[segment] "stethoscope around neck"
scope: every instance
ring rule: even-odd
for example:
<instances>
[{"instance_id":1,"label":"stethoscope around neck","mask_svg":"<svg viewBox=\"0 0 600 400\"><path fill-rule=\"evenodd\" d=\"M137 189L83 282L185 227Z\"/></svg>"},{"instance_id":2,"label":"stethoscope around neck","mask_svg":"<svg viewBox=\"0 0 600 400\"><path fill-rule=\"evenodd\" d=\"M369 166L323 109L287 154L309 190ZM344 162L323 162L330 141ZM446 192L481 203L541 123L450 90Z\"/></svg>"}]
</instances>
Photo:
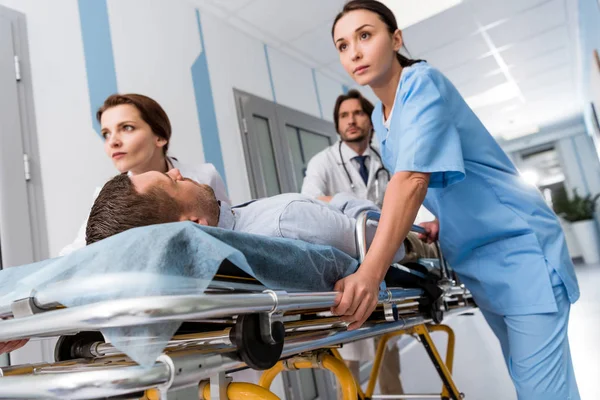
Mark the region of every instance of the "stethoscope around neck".
<instances>
[{"instance_id":1,"label":"stethoscope around neck","mask_svg":"<svg viewBox=\"0 0 600 400\"><path fill-rule=\"evenodd\" d=\"M378 203L382 203L383 197L381 191L379 176L383 173L389 183L391 176L389 172L383 165L383 161L381 156L379 152L369 143L369 147L373 153L375 153L379 159L382 166L375 171L375 195ZM340 160L353 192L355 191L355 185L351 176L346 166L346 164L342 156L341 146L343 142L341 139L339 143L338 149Z\"/></svg>"}]
</instances>

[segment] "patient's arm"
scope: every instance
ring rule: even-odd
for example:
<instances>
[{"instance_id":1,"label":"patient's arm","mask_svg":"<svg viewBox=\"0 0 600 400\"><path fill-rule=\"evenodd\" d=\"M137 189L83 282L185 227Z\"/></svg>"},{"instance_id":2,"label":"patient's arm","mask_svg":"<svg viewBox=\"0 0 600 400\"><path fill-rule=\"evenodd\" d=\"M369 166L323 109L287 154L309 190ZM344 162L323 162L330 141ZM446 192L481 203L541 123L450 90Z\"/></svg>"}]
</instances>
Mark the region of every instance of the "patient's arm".
<instances>
[{"instance_id":1,"label":"patient's arm","mask_svg":"<svg viewBox=\"0 0 600 400\"><path fill-rule=\"evenodd\" d=\"M358 255L356 248L354 232L356 223L354 219L350 218L337 210L324 203L300 200L294 200L288 204L280 215L278 225L280 233L282 237L301 240L315 244L332 246L356 258Z\"/></svg>"},{"instance_id":2,"label":"patient's arm","mask_svg":"<svg viewBox=\"0 0 600 400\"><path fill-rule=\"evenodd\" d=\"M346 213L358 215L362 211L369 209L368 202L356 199L358 201L350 207L345 207L346 214L341 212L327 204L309 201L296 200L289 203L279 217L279 232L283 237L301 240L316 244L333 246L355 258L359 256L355 240L356 219L351 217ZM375 234L376 225L367 225L367 244L369 245ZM397 253L393 261L400 261L404 256L404 250L402 246Z\"/></svg>"},{"instance_id":3,"label":"patient's arm","mask_svg":"<svg viewBox=\"0 0 600 400\"><path fill-rule=\"evenodd\" d=\"M339 193L333 196L329 204L339 210L347 216L351 218L357 218L362 212L367 211L376 211L380 213L381 209L375 205L375 203L365 199L360 199L348 193Z\"/></svg>"}]
</instances>

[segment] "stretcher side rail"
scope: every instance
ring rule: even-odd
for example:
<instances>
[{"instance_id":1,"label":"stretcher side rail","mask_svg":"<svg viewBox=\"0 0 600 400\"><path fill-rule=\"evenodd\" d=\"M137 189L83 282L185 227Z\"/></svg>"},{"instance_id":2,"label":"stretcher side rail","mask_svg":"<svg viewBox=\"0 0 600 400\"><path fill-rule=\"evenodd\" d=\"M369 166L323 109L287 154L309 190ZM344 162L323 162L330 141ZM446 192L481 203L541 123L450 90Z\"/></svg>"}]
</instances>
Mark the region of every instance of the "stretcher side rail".
<instances>
[{"instance_id":1,"label":"stretcher side rail","mask_svg":"<svg viewBox=\"0 0 600 400\"><path fill-rule=\"evenodd\" d=\"M49 311L38 314L0 321L0 341L18 340L39 336L53 336L106 328L123 327L165 322L229 317L233 315L276 312L286 312L298 310L306 310L327 309L335 305L337 292L293 293L268 291L264 293L247 294L155 296L141 298L104 301L92 304ZM381 304L410 299L421 296L423 292L419 289L392 288L381 292L379 298Z\"/></svg>"},{"instance_id":2,"label":"stretcher side rail","mask_svg":"<svg viewBox=\"0 0 600 400\"><path fill-rule=\"evenodd\" d=\"M237 359L235 352L229 352L213 354L204 354L200 352L185 351L162 355L150 369L134 365L70 372L50 373L22 376L5 376L0 379L0 399L29 399L34 398L57 399L91 399L122 396L158 387L162 390L183 388L197 385L199 381L209 379L216 374L244 368L244 364ZM395 323L370 324L354 331L333 331L329 330L312 332L295 340L286 341L281 357L285 358L310 351L374 337L431 322L431 320L422 316L415 316L401 319ZM446 315L454 315L471 311L474 306L468 305L449 311Z\"/></svg>"}]
</instances>

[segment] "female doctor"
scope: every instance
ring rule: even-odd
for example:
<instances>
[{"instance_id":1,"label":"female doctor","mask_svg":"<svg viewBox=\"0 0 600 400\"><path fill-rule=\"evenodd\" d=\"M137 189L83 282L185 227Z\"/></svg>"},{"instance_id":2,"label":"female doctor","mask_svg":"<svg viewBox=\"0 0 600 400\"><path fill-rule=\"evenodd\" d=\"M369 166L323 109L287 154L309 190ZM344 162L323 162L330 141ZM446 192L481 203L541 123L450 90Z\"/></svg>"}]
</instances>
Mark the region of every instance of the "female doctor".
<instances>
[{"instance_id":1,"label":"female doctor","mask_svg":"<svg viewBox=\"0 0 600 400\"><path fill-rule=\"evenodd\" d=\"M184 164L171 157L167 156L168 147L171 136L171 126L168 116L161 106L154 100L146 96L138 94L115 94L108 97L97 113L97 118L101 125L101 132L104 139L104 150L119 172L133 175L151 171L157 171L166 172L173 168L178 168L183 176L201 183L207 184L213 188L217 199L229 203L224 184L218 172L212 164ZM76 240L71 244L62 249L59 255L63 256L85 246L85 231L87 223L87 218L79 231ZM0 354L12 352L24 346L29 340L21 340L8 342L0 342ZM99 187L94 194L94 200L100 192Z\"/></svg>"},{"instance_id":2,"label":"female doctor","mask_svg":"<svg viewBox=\"0 0 600 400\"><path fill-rule=\"evenodd\" d=\"M179 169L182 175L199 183L207 184L213 188L217 199L229 203L223 180L213 165L208 163L202 164L185 164L167 155L168 148L171 137L171 126L168 116L161 106L154 100L146 96L138 94L115 94L108 97L97 113L97 118L101 125L101 133L104 139L104 150L119 172L135 175L151 171L166 172L173 168ZM87 219L80 229L76 240L61 251L60 256L65 255L77 249L85 246L85 230L87 223ZM100 188L94 193L94 199L98 195Z\"/></svg>"},{"instance_id":3,"label":"female doctor","mask_svg":"<svg viewBox=\"0 0 600 400\"><path fill-rule=\"evenodd\" d=\"M536 188L523 182L513 165L447 78L423 61L409 60L398 53L403 43L393 12L376 0L354 0L347 3L333 23L332 36L344 68L357 83L370 86L380 101L373 112L372 119L384 163L392 174L385 196L378 230L364 261L356 273L337 282L336 289L341 292L338 305L331 310L355 329L362 325L376 305L378 290L394 254L406 236L422 202L435 216L437 220L424 224L428 241L439 240L446 259L473 294L484 316L500 341L505 359L520 399L580 399L571 362L567 332L570 306L579 296L577 280L558 219L545 203Z\"/></svg>"}]
</instances>

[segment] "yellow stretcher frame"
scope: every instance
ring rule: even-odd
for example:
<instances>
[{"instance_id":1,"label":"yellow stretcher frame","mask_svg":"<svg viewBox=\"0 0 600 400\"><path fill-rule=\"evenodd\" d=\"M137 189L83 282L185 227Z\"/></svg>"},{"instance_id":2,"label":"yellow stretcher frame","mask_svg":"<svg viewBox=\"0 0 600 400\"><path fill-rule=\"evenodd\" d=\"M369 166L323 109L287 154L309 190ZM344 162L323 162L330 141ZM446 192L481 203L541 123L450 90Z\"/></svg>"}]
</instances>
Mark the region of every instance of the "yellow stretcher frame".
<instances>
[{"instance_id":1,"label":"yellow stretcher frame","mask_svg":"<svg viewBox=\"0 0 600 400\"><path fill-rule=\"evenodd\" d=\"M452 329L446 325L421 324L414 327L385 334L380 337L366 391L364 393L336 348L318 350L280 361L272 368L263 372L257 385L249 383L234 382L227 385L226 390L227 399L234 400L280 400L277 396L270 391L271 384L277 375L282 372L303 369L325 369L331 371L337 379L343 400L367 400L372 398L383 360L386 346L391 339L404 334L417 336L425 348L442 381L442 388L440 396L442 400L460 400L465 397L457 388L451 375L453 366L455 345L455 335ZM448 338L445 361L442 359L429 333L436 331L446 332ZM210 400L210 386L205 382L201 382L199 388L199 399ZM161 397L155 389L146 391L142 400L156 400ZM411 397L407 393L403 397Z\"/></svg>"},{"instance_id":2,"label":"yellow stretcher frame","mask_svg":"<svg viewBox=\"0 0 600 400\"><path fill-rule=\"evenodd\" d=\"M389 333L382 336L379 340L374 361L366 390L364 393L359 384L355 382L358 397L362 400L369 399L373 396L376 383L378 379L387 343L393 338L405 334L413 335L417 336L425 348L442 381L442 390L440 396L442 400L459 400L465 397L457 388L452 377L452 371L454 358L455 340L455 335L452 329L446 325L428 325L422 324L409 329ZM441 357L429 334L430 331L440 331L445 332L448 336L447 348L445 362ZM337 359L344 360L336 349L331 349L332 352Z\"/></svg>"}]
</instances>

